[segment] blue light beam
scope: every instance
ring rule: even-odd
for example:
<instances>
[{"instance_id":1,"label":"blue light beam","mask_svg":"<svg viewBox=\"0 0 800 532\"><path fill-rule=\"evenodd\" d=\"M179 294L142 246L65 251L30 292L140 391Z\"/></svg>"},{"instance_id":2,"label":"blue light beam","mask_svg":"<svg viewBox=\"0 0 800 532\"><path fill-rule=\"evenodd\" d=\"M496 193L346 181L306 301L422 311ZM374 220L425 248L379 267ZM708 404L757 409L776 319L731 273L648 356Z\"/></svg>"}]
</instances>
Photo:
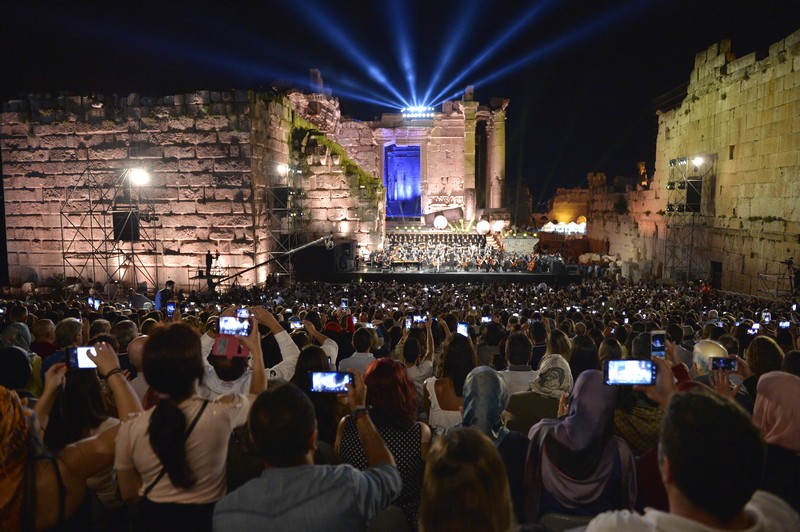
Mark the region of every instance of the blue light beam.
<instances>
[{"instance_id":1,"label":"blue light beam","mask_svg":"<svg viewBox=\"0 0 800 532\"><path fill-rule=\"evenodd\" d=\"M406 80L408 84L411 97L411 103L414 105L419 105L416 93L416 75L414 65L412 58L411 46L407 37L410 33L410 29L406 10L404 9L402 0L389 0L389 6L390 14L396 24L392 25L395 35L395 40L399 57L399 62L405 74Z\"/></svg>"},{"instance_id":2,"label":"blue light beam","mask_svg":"<svg viewBox=\"0 0 800 532\"><path fill-rule=\"evenodd\" d=\"M493 54L504 46L513 38L524 29L533 18L541 14L551 7L555 6L557 2L554 0L543 0L529 10L509 28L503 32L501 36L493 43L484 49L469 65L435 96L431 99L437 101L446 93L459 83Z\"/></svg>"}]
</instances>

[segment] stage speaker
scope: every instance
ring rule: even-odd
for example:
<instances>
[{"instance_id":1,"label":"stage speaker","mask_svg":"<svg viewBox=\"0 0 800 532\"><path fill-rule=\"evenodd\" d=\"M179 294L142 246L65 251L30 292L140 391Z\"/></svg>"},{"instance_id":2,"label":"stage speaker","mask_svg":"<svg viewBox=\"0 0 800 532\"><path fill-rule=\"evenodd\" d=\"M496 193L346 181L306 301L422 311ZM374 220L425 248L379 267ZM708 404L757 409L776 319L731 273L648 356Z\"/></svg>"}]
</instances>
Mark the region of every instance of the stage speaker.
<instances>
[{"instance_id":1,"label":"stage speaker","mask_svg":"<svg viewBox=\"0 0 800 532\"><path fill-rule=\"evenodd\" d=\"M140 239L139 212L112 212L114 238L115 241L134 242L138 242Z\"/></svg>"},{"instance_id":2,"label":"stage speaker","mask_svg":"<svg viewBox=\"0 0 800 532\"><path fill-rule=\"evenodd\" d=\"M692 212L699 213L701 209L702 185L702 180L698 179L687 180L686 197L686 212Z\"/></svg>"}]
</instances>

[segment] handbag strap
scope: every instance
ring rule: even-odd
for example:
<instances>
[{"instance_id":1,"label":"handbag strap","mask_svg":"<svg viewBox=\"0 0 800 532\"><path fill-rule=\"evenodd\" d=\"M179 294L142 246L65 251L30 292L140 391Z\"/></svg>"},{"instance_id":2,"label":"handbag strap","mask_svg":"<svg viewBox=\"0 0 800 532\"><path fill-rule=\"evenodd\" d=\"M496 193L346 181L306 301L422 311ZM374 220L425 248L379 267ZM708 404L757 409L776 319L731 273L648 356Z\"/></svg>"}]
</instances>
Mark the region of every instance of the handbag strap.
<instances>
[{"instance_id":1,"label":"handbag strap","mask_svg":"<svg viewBox=\"0 0 800 532\"><path fill-rule=\"evenodd\" d=\"M209 403L209 399L205 399L200 409L191 422L185 433L185 440L188 440L188 438L194 429L201 416ZM162 467L162 468L158 475L146 488L142 497L146 498L151 491L166 474L166 470Z\"/></svg>"}]
</instances>

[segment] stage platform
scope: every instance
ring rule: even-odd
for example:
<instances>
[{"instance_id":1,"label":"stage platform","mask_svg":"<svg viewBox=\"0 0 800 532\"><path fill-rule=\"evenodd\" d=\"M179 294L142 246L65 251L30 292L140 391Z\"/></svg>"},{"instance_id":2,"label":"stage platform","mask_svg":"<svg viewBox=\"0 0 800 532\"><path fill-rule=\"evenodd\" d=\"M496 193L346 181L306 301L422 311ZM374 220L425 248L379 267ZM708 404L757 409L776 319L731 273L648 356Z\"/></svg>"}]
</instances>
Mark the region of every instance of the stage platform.
<instances>
[{"instance_id":1,"label":"stage platform","mask_svg":"<svg viewBox=\"0 0 800 532\"><path fill-rule=\"evenodd\" d=\"M551 286L566 286L572 283L580 284L582 279L580 274L565 274L514 272L465 272L461 271L443 272L435 272L423 270L398 270L393 272L370 270L363 269L349 272L318 272L313 278L304 276L297 280L310 281L314 280L338 283L360 282L386 282L395 281L405 283L490 283L499 282L523 284L539 284L543 282Z\"/></svg>"}]
</instances>

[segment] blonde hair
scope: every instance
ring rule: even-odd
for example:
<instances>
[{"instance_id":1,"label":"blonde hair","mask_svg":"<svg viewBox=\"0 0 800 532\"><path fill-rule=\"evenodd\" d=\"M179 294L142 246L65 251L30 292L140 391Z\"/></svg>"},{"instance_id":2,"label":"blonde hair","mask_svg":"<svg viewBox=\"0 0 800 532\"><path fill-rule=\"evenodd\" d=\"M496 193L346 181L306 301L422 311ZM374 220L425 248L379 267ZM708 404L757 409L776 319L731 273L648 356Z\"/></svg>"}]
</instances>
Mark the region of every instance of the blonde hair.
<instances>
[{"instance_id":1,"label":"blonde hair","mask_svg":"<svg viewBox=\"0 0 800 532\"><path fill-rule=\"evenodd\" d=\"M462 531L466 530L509 531L514 524L514 516L505 466L495 446L487 436L472 428L461 428L449 431L435 442L427 457L421 497L419 527L420 531Z\"/></svg>"}]
</instances>

